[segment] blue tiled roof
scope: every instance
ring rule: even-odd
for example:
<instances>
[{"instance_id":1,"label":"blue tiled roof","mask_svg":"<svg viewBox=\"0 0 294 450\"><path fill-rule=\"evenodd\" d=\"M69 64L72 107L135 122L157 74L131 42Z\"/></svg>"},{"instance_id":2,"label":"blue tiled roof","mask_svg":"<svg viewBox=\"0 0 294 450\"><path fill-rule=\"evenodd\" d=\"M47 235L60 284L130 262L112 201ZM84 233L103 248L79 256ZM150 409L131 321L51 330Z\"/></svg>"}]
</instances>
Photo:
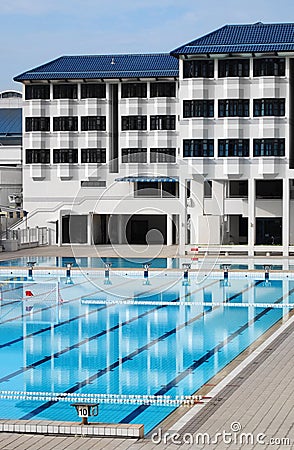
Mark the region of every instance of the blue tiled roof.
<instances>
[{"instance_id":1,"label":"blue tiled roof","mask_svg":"<svg viewBox=\"0 0 294 450\"><path fill-rule=\"evenodd\" d=\"M257 52L255 53L286 51L294 51L294 23L266 24L259 22L254 24L238 25L227 25L208 34L179 47L171 52L172 55L188 54L227 53L244 53Z\"/></svg>"},{"instance_id":2,"label":"blue tiled roof","mask_svg":"<svg viewBox=\"0 0 294 450\"><path fill-rule=\"evenodd\" d=\"M0 135L21 135L22 133L22 110L19 108L0 108Z\"/></svg>"},{"instance_id":3,"label":"blue tiled roof","mask_svg":"<svg viewBox=\"0 0 294 450\"><path fill-rule=\"evenodd\" d=\"M169 54L133 54L131 55L101 55L69 56L63 56L43 65L28 71L14 78L15 81L29 80L58 79L91 79L132 78L163 77L178 77L178 60Z\"/></svg>"}]
</instances>

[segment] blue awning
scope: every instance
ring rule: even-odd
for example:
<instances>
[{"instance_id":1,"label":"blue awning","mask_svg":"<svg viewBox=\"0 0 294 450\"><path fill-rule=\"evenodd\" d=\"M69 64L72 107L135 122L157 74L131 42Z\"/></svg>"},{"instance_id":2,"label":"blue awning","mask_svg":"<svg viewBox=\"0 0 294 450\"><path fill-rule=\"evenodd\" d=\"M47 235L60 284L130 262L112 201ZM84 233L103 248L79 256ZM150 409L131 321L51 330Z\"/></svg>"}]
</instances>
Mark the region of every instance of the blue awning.
<instances>
[{"instance_id":1,"label":"blue awning","mask_svg":"<svg viewBox=\"0 0 294 450\"><path fill-rule=\"evenodd\" d=\"M127 177L119 178L115 179L115 181L124 182L159 182L163 183L164 182L178 182L178 177L163 177L159 176L155 177L141 176L129 176L131 177Z\"/></svg>"}]
</instances>

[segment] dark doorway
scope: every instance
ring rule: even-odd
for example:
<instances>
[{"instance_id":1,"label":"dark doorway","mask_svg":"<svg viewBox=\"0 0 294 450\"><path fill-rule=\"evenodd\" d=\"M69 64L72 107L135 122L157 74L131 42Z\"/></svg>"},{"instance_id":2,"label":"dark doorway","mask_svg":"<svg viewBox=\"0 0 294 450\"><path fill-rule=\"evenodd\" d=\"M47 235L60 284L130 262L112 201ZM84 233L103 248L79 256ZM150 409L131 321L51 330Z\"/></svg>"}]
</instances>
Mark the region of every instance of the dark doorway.
<instances>
[{"instance_id":1,"label":"dark doorway","mask_svg":"<svg viewBox=\"0 0 294 450\"><path fill-rule=\"evenodd\" d=\"M282 245L282 218L256 218L256 245Z\"/></svg>"},{"instance_id":2,"label":"dark doorway","mask_svg":"<svg viewBox=\"0 0 294 450\"><path fill-rule=\"evenodd\" d=\"M148 220L139 220L133 219L131 222L131 230L132 244L146 244L146 235L148 231Z\"/></svg>"},{"instance_id":3,"label":"dark doorway","mask_svg":"<svg viewBox=\"0 0 294 450\"><path fill-rule=\"evenodd\" d=\"M62 243L70 243L69 232L69 215L62 217Z\"/></svg>"},{"instance_id":4,"label":"dark doorway","mask_svg":"<svg viewBox=\"0 0 294 450\"><path fill-rule=\"evenodd\" d=\"M166 244L166 233L167 219L165 215L134 215L129 218L127 223L126 230L126 236L128 244L136 244L140 245L153 244Z\"/></svg>"}]
</instances>

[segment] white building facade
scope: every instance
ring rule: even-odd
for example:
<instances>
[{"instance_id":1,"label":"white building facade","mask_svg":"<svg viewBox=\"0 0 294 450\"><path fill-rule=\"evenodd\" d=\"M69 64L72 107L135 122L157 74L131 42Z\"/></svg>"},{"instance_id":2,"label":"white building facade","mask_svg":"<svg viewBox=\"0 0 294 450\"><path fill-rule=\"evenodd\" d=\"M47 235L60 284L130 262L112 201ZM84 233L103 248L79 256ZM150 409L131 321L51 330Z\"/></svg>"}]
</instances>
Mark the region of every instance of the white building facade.
<instances>
[{"instance_id":1,"label":"white building facade","mask_svg":"<svg viewBox=\"0 0 294 450\"><path fill-rule=\"evenodd\" d=\"M24 208L28 213L28 226L46 226L51 230L51 244L152 244L179 245L181 252L192 247L215 248L251 254L269 252L286 255L294 251L294 163L293 132L294 24L258 24L224 27L166 54L62 57L14 78L23 83L24 104L23 111L23 176Z\"/></svg>"}]
</instances>

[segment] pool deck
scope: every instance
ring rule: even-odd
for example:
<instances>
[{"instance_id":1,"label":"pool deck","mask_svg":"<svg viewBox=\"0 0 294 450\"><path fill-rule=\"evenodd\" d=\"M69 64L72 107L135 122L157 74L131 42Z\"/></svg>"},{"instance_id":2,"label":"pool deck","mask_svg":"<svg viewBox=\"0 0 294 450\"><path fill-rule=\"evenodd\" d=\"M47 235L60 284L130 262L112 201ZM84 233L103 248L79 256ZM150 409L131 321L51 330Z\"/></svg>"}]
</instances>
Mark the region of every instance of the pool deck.
<instances>
[{"instance_id":1,"label":"pool deck","mask_svg":"<svg viewBox=\"0 0 294 450\"><path fill-rule=\"evenodd\" d=\"M126 245L101 245L97 246L83 245L70 245L66 246L47 246L24 249L13 252L4 252L0 253L0 260L12 259L22 257L40 256L57 257L110 257L135 258L148 257L170 258L179 256L178 251L178 245L170 246L152 245L148 246L140 245L134 245L130 246Z\"/></svg>"},{"instance_id":2,"label":"pool deck","mask_svg":"<svg viewBox=\"0 0 294 450\"><path fill-rule=\"evenodd\" d=\"M190 448L215 449L281 449L294 449L294 378L293 374L294 354L294 313L289 320L280 331L276 330L277 336L272 335L271 342L265 341L263 351L256 351L256 358L252 353L252 361L240 367L239 372L229 383L221 387L218 393L195 415L194 408L188 409L187 415L180 418L176 424L172 424L169 429L163 426L163 433L167 431L171 434L176 432L180 435L176 438L179 443L173 444L168 436L166 443L153 443L150 436L140 440L113 438L93 438L66 436L42 436L8 433L4 432L0 434L2 450L43 450L56 449L65 450L117 449L121 450L126 449L140 450ZM221 441L216 444L196 445L196 434L207 432L211 439L218 433L231 433L232 423L243 430L231 436L238 436L242 433L252 433L254 445L244 444L226 444ZM193 447L182 442L186 433L186 439L194 439ZM268 444L271 437L280 440L278 445ZM257 435L263 433L259 438L269 445L257 444ZM290 439L288 444L281 443L281 439Z\"/></svg>"}]
</instances>

